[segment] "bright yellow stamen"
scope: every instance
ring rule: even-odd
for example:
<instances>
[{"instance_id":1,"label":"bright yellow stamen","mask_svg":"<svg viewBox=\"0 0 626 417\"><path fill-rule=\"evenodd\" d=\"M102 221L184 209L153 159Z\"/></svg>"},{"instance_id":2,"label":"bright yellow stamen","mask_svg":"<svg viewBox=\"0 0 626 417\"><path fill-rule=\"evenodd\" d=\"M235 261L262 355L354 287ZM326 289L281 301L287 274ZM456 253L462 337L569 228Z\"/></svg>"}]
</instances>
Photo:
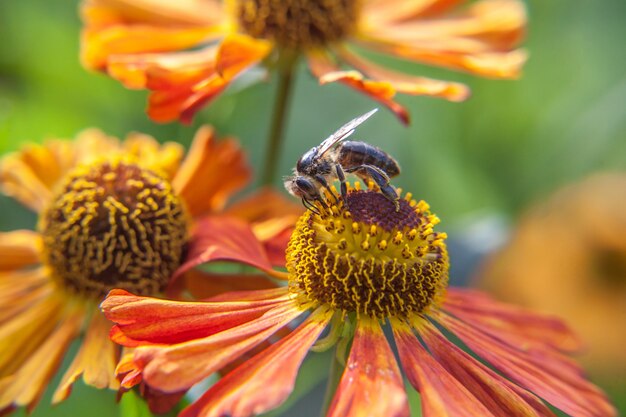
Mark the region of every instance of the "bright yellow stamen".
<instances>
[{"instance_id":1,"label":"bright yellow stamen","mask_svg":"<svg viewBox=\"0 0 626 417\"><path fill-rule=\"evenodd\" d=\"M141 167L135 162L118 159L78 167L68 175L56 195L42 215L39 226L43 237L45 264L51 269L51 274L60 286L71 291L94 297L102 296L112 288L123 288L138 294L154 295L163 290L171 276L181 263L187 239L187 221L182 202L174 193L171 184L161 175Z\"/></svg>"},{"instance_id":2,"label":"bright yellow stamen","mask_svg":"<svg viewBox=\"0 0 626 417\"><path fill-rule=\"evenodd\" d=\"M333 197L325 200L332 206L327 210L318 203L317 212L307 211L300 219L290 241L287 251L287 268L290 275L290 289L302 304L308 306L328 305L335 310L378 318L393 317L405 317L411 314L423 312L441 302L448 280L448 257L445 242L446 234L433 231L433 220L438 219L430 214L427 204L404 198L400 200L400 210L396 211L393 203L380 193L371 188L365 192L355 188L349 188L346 207L341 200L335 204Z\"/></svg>"}]
</instances>

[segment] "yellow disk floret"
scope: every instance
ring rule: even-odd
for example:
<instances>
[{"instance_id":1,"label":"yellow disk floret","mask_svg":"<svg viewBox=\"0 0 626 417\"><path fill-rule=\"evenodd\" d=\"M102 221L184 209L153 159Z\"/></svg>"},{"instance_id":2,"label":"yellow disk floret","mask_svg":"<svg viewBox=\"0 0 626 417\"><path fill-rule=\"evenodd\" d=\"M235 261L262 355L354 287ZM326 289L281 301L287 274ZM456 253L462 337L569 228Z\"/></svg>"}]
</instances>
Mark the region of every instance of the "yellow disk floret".
<instances>
[{"instance_id":1,"label":"yellow disk floret","mask_svg":"<svg viewBox=\"0 0 626 417\"><path fill-rule=\"evenodd\" d=\"M290 290L305 305L328 305L335 310L378 318L393 317L406 317L411 314L424 312L441 301L448 283L449 262L445 243L446 233L435 232L434 227L440 220L429 211L429 207L425 202L412 200L410 194L400 200L400 210L396 211L393 203L378 191L349 189L345 206L341 199L326 209L317 203L318 214L309 210L301 217L291 238L287 251L287 267L290 274ZM335 201L329 195L328 203Z\"/></svg>"},{"instance_id":2,"label":"yellow disk floret","mask_svg":"<svg viewBox=\"0 0 626 417\"><path fill-rule=\"evenodd\" d=\"M254 37L273 40L281 46L299 49L324 45L341 40L351 33L354 28L360 6L360 0L236 0L236 6L239 25L244 32Z\"/></svg>"},{"instance_id":3,"label":"yellow disk floret","mask_svg":"<svg viewBox=\"0 0 626 417\"><path fill-rule=\"evenodd\" d=\"M44 240L44 262L59 285L68 290L90 296L100 297L113 288L122 288L138 294L153 295L161 291L182 261L187 239L187 219L182 202L175 194L170 183L162 175L142 167L135 161L116 159L80 166L68 175L48 207L42 214L39 225Z\"/></svg>"}]
</instances>

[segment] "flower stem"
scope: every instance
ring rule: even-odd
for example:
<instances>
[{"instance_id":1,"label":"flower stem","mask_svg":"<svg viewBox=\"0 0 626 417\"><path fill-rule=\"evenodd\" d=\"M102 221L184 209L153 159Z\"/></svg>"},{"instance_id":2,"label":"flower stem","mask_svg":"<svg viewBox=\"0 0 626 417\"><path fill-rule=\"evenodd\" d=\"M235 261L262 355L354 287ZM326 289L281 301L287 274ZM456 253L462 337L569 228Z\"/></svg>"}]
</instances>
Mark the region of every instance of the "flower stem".
<instances>
[{"instance_id":1,"label":"flower stem","mask_svg":"<svg viewBox=\"0 0 626 417\"><path fill-rule=\"evenodd\" d=\"M344 370L344 366L339 359L338 354L339 354L338 349L341 349L340 345L336 345L331 364L323 405L322 412L320 416L323 417L327 415L328 411Z\"/></svg>"},{"instance_id":2,"label":"flower stem","mask_svg":"<svg viewBox=\"0 0 626 417\"><path fill-rule=\"evenodd\" d=\"M278 75L278 84L277 91L269 134L268 144L262 176L262 185L271 185L275 177L282 146L290 98L295 77L295 72L298 56L295 51L285 50L281 50L277 65Z\"/></svg>"}]
</instances>

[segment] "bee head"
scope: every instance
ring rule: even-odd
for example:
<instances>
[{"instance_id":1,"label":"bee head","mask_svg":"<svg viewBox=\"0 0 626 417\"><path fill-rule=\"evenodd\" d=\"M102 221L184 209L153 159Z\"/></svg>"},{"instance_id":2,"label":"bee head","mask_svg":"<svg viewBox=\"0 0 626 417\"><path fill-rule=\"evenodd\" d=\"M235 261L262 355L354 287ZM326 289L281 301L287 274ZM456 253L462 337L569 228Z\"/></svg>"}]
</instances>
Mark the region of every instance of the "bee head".
<instances>
[{"instance_id":1,"label":"bee head","mask_svg":"<svg viewBox=\"0 0 626 417\"><path fill-rule=\"evenodd\" d=\"M318 200L320 196L318 188L314 182L307 177L295 175L285 178L284 185L287 191L292 195L299 198L303 198L311 201Z\"/></svg>"}]
</instances>

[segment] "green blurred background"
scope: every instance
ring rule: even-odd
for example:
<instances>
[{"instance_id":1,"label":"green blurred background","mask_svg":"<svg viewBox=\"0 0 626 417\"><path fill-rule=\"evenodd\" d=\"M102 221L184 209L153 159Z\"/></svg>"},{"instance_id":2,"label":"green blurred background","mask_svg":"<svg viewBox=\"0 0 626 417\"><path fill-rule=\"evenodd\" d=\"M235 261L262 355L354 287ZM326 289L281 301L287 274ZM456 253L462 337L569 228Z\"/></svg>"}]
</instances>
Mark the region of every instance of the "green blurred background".
<instances>
[{"instance_id":1,"label":"green blurred background","mask_svg":"<svg viewBox=\"0 0 626 417\"><path fill-rule=\"evenodd\" d=\"M399 159L404 174L394 183L428 201L443 221L442 228L460 235L480 219L495 219L511 225L524 208L561 186L598 171L626 169L626 2L622 0L556 0L529 2L529 35L526 46L531 56L520 81L494 81L397 62L390 64L412 72L466 82L473 89L473 97L465 103L449 103L441 100L406 96L398 99L411 110L412 126L403 128L389 111L383 110L361 127L356 137L380 146ZM78 63L79 21L76 2L52 2L45 0L15 1L0 1L0 155L19 148L23 143L54 137L70 138L83 129L94 126L116 136L135 130L151 134L160 140L177 140L188 145L198 124L213 123L222 135L236 135L249 153L249 160L258 172L265 156L264 147L271 109L266 103L273 95L275 80L253 84L242 80L207 109L200 112L192 126L153 124L145 115L146 92L126 91L120 84L101 75L84 71ZM319 86L303 66L298 77L279 172L287 175L299 156L348 120L377 105L342 86ZM79 383L69 401L51 409L46 396L34 416L65 416L72 415L115 416L120 410L113 402L114 394L87 389ZM0 197L0 230L34 227L36 217L8 198ZM607 380L601 375L593 375L626 413L626 378ZM456 275L468 275L472 262L456 264ZM321 380L315 376L299 381L304 391ZM141 413L126 401L125 414Z\"/></svg>"}]
</instances>

